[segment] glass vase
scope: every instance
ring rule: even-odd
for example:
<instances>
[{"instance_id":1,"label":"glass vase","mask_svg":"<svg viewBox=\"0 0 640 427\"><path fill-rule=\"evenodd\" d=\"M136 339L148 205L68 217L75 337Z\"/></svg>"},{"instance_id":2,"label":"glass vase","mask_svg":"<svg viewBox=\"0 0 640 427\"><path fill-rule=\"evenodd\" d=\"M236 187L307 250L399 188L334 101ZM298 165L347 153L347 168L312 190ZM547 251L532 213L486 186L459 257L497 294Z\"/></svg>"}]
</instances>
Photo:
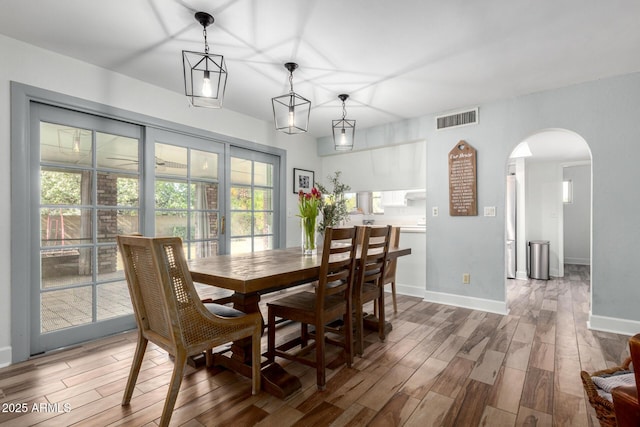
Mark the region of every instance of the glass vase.
<instances>
[{"instance_id":1,"label":"glass vase","mask_svg":"<svg viewBox=\"0 0 640 427\"><path fill-rule=\"evenodd\" d=\"M317 254L316 222L316 217L302 217L301 220L301 225L302 237L301 241L302 251L303 255L307 255L308 256Z\"/></svg>"}]
</instances>

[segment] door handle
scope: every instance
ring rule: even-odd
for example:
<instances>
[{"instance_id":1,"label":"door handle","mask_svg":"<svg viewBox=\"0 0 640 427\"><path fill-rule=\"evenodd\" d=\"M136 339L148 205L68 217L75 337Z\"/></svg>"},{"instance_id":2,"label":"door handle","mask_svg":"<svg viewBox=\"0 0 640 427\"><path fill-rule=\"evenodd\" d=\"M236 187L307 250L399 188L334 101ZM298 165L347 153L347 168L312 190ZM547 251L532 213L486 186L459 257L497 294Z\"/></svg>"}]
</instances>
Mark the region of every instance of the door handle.
<instances>
[{"instance_id":1,"label":"door handle","mask_svg":"<svg viewBox=\"0 0 640 427\"><path fill-rule=\"evenodd\" d=\"M226 216L223 215L221 218L221 227L220 234L223 235L225 234L226 222Z\"/></svg>"}]
</instances>

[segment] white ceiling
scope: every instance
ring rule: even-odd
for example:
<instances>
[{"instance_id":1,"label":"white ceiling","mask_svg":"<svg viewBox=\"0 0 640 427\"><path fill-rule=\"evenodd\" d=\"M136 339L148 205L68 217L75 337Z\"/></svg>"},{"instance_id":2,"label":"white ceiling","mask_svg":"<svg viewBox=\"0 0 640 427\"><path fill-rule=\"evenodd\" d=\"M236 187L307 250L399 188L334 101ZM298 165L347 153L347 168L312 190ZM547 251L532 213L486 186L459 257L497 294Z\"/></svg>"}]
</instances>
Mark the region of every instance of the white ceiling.
<instances>
[{"instance_id":1,"label":"white ceiling","mask_svg":"<svg viewBox=\"0 0 640 427\"><path fill-rule=\"evenodd\" d=\"M348 93L347 118L356 119L359 128L473 106L491 101L640 70L640 24L640 2L633 0L592 0L530 1L496 0L473 1L397 0L123 0L0 0L0 33L178 92L183 93L181 50L203 51L202 28L192 16L197 10L213 14L216 21L207 31L211 52L225 55L229 72L224 108L272 122L271 98L288 92L288 75L282 64L293 60L301 66L294 74L294 90L312 101L310 132L317 137L331 134L331 120L342 117L338 93Z\"/></svg>"}]
</instances>

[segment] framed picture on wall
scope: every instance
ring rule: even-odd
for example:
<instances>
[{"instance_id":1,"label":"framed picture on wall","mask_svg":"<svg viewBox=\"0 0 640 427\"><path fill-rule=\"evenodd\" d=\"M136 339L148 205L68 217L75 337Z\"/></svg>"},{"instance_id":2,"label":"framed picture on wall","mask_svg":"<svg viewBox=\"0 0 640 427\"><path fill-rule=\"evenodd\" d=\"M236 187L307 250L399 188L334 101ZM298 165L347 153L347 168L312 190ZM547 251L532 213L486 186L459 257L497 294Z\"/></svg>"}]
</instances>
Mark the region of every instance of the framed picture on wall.
<instances>
[{"instance_id":1,"label":"framed picture on wall","mask_svg":"<svg viewBox=\"0 0 640 427\"><path fill-rule=\"evenodd\" d=\"M306 193L310 192L314 185L314 172L306 170L294 168L293 171L293 193L298 194L301 190Z\"/></svg>"}]
</instances>

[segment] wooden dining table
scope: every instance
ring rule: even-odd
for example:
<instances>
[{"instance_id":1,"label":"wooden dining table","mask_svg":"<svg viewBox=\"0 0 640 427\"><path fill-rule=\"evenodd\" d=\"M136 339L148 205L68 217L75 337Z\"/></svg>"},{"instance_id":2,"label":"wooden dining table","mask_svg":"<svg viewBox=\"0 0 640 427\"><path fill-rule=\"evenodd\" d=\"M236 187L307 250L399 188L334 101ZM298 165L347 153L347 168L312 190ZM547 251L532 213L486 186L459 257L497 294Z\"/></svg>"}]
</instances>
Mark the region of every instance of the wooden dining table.
<instances>
[{"instance_id":1,"label":"wooden dining table","mask_svg":"<svg viewBox=\"0 0 640 427\"><path fill-rule=\"evenodd\" d=\"M320 253L316 255L306 256L302 254L301 248L276 249L249 253L221 255L190 260L188 264L193 280L198 283L219 287L233 291L232 295L218 302L232 302L234 308L247 313L260 312L259 303L261 295L313 282L318 279L322 257ZM288 373L278 363L271 363L262 368L262 386L265 391L281 398L285 398L301 387L299 379ZM251 376L251 339L245 339L232 343L230 356L225 353L214 354L214 364L226 367L249 377ZM411 254L411 248L390 248L388 256L390 260Z\"/></svg>"}]
</instances>

